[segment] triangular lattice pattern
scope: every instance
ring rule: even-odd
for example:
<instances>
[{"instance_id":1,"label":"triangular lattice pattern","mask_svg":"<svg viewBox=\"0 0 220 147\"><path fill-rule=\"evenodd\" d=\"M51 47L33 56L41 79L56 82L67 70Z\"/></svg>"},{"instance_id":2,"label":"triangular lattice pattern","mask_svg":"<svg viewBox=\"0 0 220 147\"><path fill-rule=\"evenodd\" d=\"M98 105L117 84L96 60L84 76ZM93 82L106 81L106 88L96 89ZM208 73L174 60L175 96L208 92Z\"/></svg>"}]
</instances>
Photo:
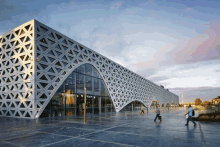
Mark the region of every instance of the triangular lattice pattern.
<instances>
[{"instance_id":1,"label":"triangular lattice pattern","mask_svg":"<svg viewBox=\"0 0 220 147\"><path fill-rule=\"evenodd\" d=\"M125 106L129 103L136 100L143 102L147 107L147 96L151 102L155 98L159 100L160 104L169 102L173 102L178 105L178 97L172 93L155 84L136 74L114 62L109 59L73 40L50 28L41 23L37 22L36 25L37 29L36 30L37 37L36 41L37 49L37 58L41 59L37 64L37 82L36 80L37 88L37 103L39 110L39 114L35 117L39 117L42 112L54 94L69 74L79 66L86 63L92 64L99 72L103 79L108 89L116 109L116 111L119 111Z\"/></svg>"},{"instance_id":2,"label":"triangular lattice pattern","mask_svg":"<svg viewBox=\"0 0 220 147\"><path fill-rule=\"evenodd\" d=\"M33 56L34 52L34 21L30 21L16 28L1 36L0 37L0 115L6 116L17 117L24 117L29 118L33 116L34 108L34 103L33 90L34 80L33 76L34 72L34 60Z\"/></svg>"},{"instance_id":3,"label":"triangular lattice pattern","mask_svg":"<svg viewBox=\"0 0 220 147\"><path fill-rule=\"evenodd\" d=\"M91 64L98 70L104 81L117 111L119 111L129 103L133 101L140 101L147 107L147 98L149 98L149 104L155 99L159 100L159 104L171 102L178 104L179 100L178 96L151 82L94 51L86 47L54 30L35 20L33 20L13 30L0 37L0 56L1 60L0 67L0 115L8 116L38 118L50 100L63 82L71 72L81 65L87 63Z\"/></svg>"}]
</instances>

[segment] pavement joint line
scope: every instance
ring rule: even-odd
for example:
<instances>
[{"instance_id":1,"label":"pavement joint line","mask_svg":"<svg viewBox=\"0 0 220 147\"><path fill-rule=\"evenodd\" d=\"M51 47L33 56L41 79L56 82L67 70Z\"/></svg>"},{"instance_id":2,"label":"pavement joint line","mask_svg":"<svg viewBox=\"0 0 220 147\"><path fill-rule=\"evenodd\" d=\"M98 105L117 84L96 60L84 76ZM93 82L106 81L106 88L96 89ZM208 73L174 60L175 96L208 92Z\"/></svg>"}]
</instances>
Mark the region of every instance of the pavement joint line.
<instances>
[{"instance_id":1,"label":"pavement joint line","mask_svg":"<svg viewBox=\"0 0 220 147\"><path fill-rule=\"evenodd\" d=\"M112 128L115 128L116 126L108 128L102 130L94 131L90 133L82 135L77 136L79 137L92 134L105 131ZM42 131L38 131L40 132L49 134L58 135L59 135L61 134L51 133ZM74 136L65 135L61 135L61 136L73 137ZM79 127L79 129L80 129L80 128ZM88 130L88 129L87 128L87 130Z\"/></svg>"},{"instance_id":2,"label":"pavement joint line","mask_svg":"<svg viewBox=\"0 0 220 147\"><path fill-rule=\"evenodd\" d=\"M17 137L17 136L5 139L0 139L0 141L7 141L13 139L19 138L31 135L32 134L38 133L40 131L35 131L37 132L32 132L28 133L25 135L24 135ZM18 135L19 135L19 134L18 133Z\"/></svg>"},{"instance_id":3,"label":"pavement joint line","mask_svg":"<svg viewBox=\"0 0 220 147\"><path fill-rule=\"evenodd\" d=\"M134 134L130 133L119 132L111 131L105 131L110 133L114 133L118 134L116 133L121 134L135 135L139 136L148 137L146 136L154 137L155 135L147 135L132 133ZM157 139L158 137L165 138L169 139L171 137L165 137L168 135L157 135L156 134ZM188 139L180 139L183 140L190 140ZM193 138L192 140L194 140Z\"/></svg>"},{"instance_id":4,"label":"pavement joint line","mask_svg":"<svg viewBox=\"0 0 220 147\"><path fill-rule=\"evenodd\" d=\"M135 145L132 145L119 143L114 142L110 142L106 141L93 139L84 138L80 138L78 139L83 139L87 140L96 141L108 143L116 144L129 146L133 146ZM135 146L136 147L141 147L139 146Z\"/></svg>"},{"instance_id":5,"label":"pavement joint line","mask_svg":"<svg viewBox=\"0 0 220 147\"><path fill-rule=\"evenodd\" d=\"M96 133L104 131L102 130L94 132L93 132L83 135L82 135L75 137L71 136L72 138L67 139L60 141L48 144L44 145L45 146L51 145L57 143L68 140L75 138L79 138L86 135L90 135ZM69 136L68 135L68 137L69 137Z\"/></svg>"},{"instance_id":6,"label":"pavement joint line","mask_svg":"<svg viewBox=\"0 0 220 147\"><path fill-rule=\"evenodd\" d=\"M81 134L83 135L77 137L69 136L67 137L74 138L81 138L85 136L89 139L89 134L94 134L102 131L108 133L106 132L117 133L122 133L123 130L119 130L119 132L115 132L114 130L118 131L117 130L117 127L124 127L133 128L134 126L134 129L138 127L140 131L144 126L146 128L157 127L157 125L155 125L145 126L145 122L147 124L151 124L151 121L144 121L152 117L154 118L154 114L148 113L147 115L143 116L139 116L138 111L137 114L131 115L126 116L122 115L112 118L111 117L113 116L105 116L111 118L109 119L105 118L105 119L100 118L102 117L96 118L92 118L85 125L85 129L83 125L78 129L90 130L92 131L87 134ZM16 125L14 128L10 127L4 131L10 131L15 134L16 137L15 141L18 139L23 139L19 137L17 137L19 134L19 130L24 130L23 133L20 131L23 135L24 136L28 136L28 135L24 135L26 131L32 130L32 126L35 132L33 133L29 133L30 138L34 135L30 135L39 132L34 128L47 128L54 127L60 129L62 129L62 127L68 128L76 128L74 124L84 124L82 120L83 119L77 119L75 122L74 118L72 124L74 125L69 127L68 126L71 121L71 119L69 120L65 119L67 120L61 118L60 120L48 121L49 122L45 121L42 122L47 124L40 124L40 122L25 123L22 123L25 125ZM177 127L176 123L172 121L172 120L174 120L171 115L175 113L171 113L166 115L161 115L167 118L167 120L171 120L169 121L164 120L161 126L162 127L158 129L163 133L166 134L165 130L172 132L178 131L178 129L181 130L180 135L181 136L186 139L184 135L184 127L180 127L176 129L172 129L172 127ZM203 124L203 123L198 122L198 127L193 134L195 135L190 142L194 141L202 143L202 146L205 146L204 142L210 142L205 140L204 136L209 129L205 130L207 128L202 128ZM147 136L160 137L164 140L166 136L157 136L161 134L156 132L152 135L148 135L147 132L148 132L152 131L148 129L146 133L144 132L142 134L143 136ZM91 129L90 128L90 126L99 126L101 127L99 131L95 132ZM131 133L128 129L127 133L134 135L139 135L141 134ZM179 115L178 116L176 112L175 115L177 115L177 119L175 120L178 120L183 115ZM1 140L2 141L8 142L8 138ZM172 136L172 138L176 138L175 132ZM60 134L54 134L60 132L58 131L52 134L58 135L60 136ZM170 126L168 125L171 121L171 126L167 128L166 126ZM24 128L26 123L28 127L28 129ZM65 120L67 125L66 127L65 124L62 126L62 123L65 123ZM50 134L48 132L52 132L51 129L46 133ZM9 134L10 132L6 133L3 134ZM182 123L178 124L182 126ZM215 126L211 124L211 128L213 126ZM95 137L94 137L94 139L99 139ZM203 136L204 140L201 140ZM57 126L57 125L61 125L61 126ZM217 130L215 129L215 131L219 131ZM138 129L136 132L138 133ZM14 138L13 136L10 138ZM206 124L209 125L210 127L210 124ZM112 132L111 129L113 129L113 130ZM97 136L98 134L94 135ZM190 135L189 132L188 135ZM4 122L3 125L5 124ZM178 134L177 137L179 136ZM85 139L87 138L82 138ZM9 140L12 141L14 140ZM206 146L208 145L207 143Z\"/></svg>"},{"instance_id":7,"label":"pavement joint line","mask_svg":"<svg viewBox=\"0 0 220 147\"><path fill-rule=\"evenodd\" d=\"M40 146L43 147L47 146L58 143L65 141L66 141L77 138L78 137L74 137L66 139L60 141L51 143L44 145Z\"/></svg>"},{"instance_id":8,"label":"pavement joint line","mask_svg":"<svg viewBox=\"0 0 220 147\"><path fill-rule=\"evenodd\" d=\"M2 142L3 142L17 146L21 147L25 147L24 146L18 145L14 143L2 140Z\"/></svg>"},{"instance_id":9,"label":"pavement joint line","mask_svg":"<svg viewBox=\"0 0 220 147\"><path fill-rule=\"evenodd\" d=\"M92 139L84 138L77 137L73 137L68 139L62 140L57 142L44 145L42 147L48 146L54 144L55 144L66 141L73 139L80 139L85 140L96 141L108 143L116 144L129 146L133 146L135 145L124 144L113 142L109 142L101 140ZM139 147L141 146L137 146L135 147Z\"/></svg>"},{"instance_id":10,"label":"pavement joint line","mask_svg":"<svg viewBox=\"0 0 220 147\"><path fill-rule=\"evenodd\" d=\"M72 128L85 130L90 130L88 131L96 130L94 129L83 128L71 127L63 126L59 128L65 127L66 128Z\"/></svg>"},{"instance_id":11,"label":"pavement joint line","mask_svg":"<svg viewBox=\"0 0 220 147\"><path fill-rule=\"evenodd\" d=\"M113 142L109 142L101 140L91 139L86 138L82 138L83 136L92 134L100 132L104 132L102 131L96 131L98 132L87 133L89 134L81 135L76 137L72 137L68 139L62 140L57 142L44 145L41 147L47 146L61 142L73 139L81 139L93 141L97 141L101 142L110 143L122 145L130 146L134 146L135 145L124 144ZM140 146L135 146L138 147Z\"/></svg>"},{"instance_id":12,"label":"pavement joint line","mask_svg":"<svg viewBox=\"0 0 220 147\"><path fill-rule=\"evenodd\" d=\"M65 135L53 133L48 132L40 131L40 133L50 134L59 136L63 136L70 137L71 138L75 136Z\"/></svg>"}]
</instances>

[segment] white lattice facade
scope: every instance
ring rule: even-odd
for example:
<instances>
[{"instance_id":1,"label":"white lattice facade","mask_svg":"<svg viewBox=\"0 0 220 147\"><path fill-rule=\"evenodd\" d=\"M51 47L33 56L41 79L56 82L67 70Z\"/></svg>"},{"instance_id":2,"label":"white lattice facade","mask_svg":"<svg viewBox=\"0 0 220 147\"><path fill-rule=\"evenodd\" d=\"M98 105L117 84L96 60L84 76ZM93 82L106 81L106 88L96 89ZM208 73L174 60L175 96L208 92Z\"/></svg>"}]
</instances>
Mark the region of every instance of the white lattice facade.
<instances>
[{"instance_id":1,"label":"white lattice facade","mask_svg":"<svg viewBox=\"0 0 220 147\"><path fill-rule=\"evenodd\" d=\"M83 64L88 63L94 66L98 71L104 81L117 112L118 112L129 103L133 101L140 101L147 107L147 98L149 98L149 106L153 100L158 100L160 104L172 103L179 104L179 98L178 96L140 76L109 59L90 49L43 24L35 20L32 20L0 36L0 115L5 116L29 118L39 118L39 117L59 87L72 71Z\"/></svg>"}]
</instances>

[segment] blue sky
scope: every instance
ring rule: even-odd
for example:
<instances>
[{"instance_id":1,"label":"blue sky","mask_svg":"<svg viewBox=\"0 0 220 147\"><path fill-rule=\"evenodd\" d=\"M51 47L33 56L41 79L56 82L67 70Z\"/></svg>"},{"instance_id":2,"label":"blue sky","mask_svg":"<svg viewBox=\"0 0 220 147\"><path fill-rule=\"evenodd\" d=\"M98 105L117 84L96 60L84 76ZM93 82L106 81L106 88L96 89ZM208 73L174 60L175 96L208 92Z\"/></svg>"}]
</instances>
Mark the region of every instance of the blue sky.
<instances>
[{"instance_id":1,"label":"blue sky","mask_svg":"<svg viewBox=\"0 0 220 147\"><path fill-rule=\"evenodd\" d=\"M159 85L165 85L172 92L180 96L180 102L182 93L184 93L184 101L192 102L197 98L204 100L210 100L220 94L220 25L220 1L190 0L159 0L161 1L153 0L135 1L131 0L123 1L93 0L86 1L82 0L78 1L74 0L43 0L0 0L0 34L3 34L20 25L32 19L35 19L62 33L109 58Z\"/></svg>"}]
</instances>

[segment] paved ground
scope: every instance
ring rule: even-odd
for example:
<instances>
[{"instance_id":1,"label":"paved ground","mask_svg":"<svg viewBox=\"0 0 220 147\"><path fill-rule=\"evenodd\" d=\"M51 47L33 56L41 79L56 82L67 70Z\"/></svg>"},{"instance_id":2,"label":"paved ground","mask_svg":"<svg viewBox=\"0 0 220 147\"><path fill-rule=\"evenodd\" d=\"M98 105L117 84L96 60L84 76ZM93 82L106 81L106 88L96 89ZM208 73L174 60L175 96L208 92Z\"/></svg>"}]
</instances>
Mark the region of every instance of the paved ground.
<instances>
[{"instance_id":1,"label":"paved ground","mask_svg":"<svg viewBox=\"0 0 220 147\"><path fill-rule=\"evenodd\" d=\"M83 118L62 117L50 118L46 118L35 120L19 119L3 117L0 117L0 147L29 146L63 146L67 147L70 146L75 147L92 146L90 147L102 146L106 147L111 146L117 147L132 146L143 146L145 147L150 146L154 147L161 146L165 147L170 146L174 147L179 146L194 146L192 147L201 146L205 147L212 146L220 147L220 123L203 123L197 122L197 127L194 127L191 121L188 127L185 126L186 120L184 116L186 111L182 108L176 108L178 109L162 110L163 123L154 123L153 120L156 114L151 110L143 116L140 116L139 111L133 112L123 112L98 116L98 115L89 117L86 124L83 123Z\"/></svg>"}]
</instances>

